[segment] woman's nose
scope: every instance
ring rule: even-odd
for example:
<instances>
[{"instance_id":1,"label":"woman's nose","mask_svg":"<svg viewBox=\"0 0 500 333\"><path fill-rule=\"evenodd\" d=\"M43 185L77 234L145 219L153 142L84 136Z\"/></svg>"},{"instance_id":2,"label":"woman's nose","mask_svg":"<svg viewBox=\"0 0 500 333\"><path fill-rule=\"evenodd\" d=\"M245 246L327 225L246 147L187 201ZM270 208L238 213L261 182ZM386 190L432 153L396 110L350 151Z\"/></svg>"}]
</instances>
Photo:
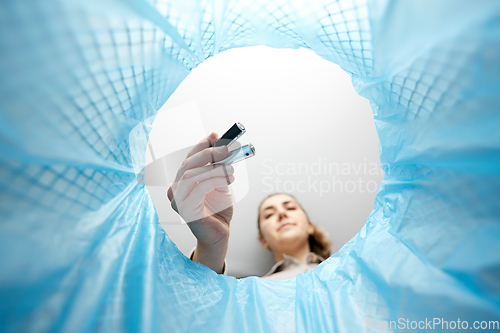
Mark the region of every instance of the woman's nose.
<instances>
[{"instance_id":1,"label":"woman's nose","mask_svg":"<svg viewBox=\"0 0 500 333\"><path fill-rule=\"evenodd\" d=\"M284 218L282 217L286 217L286 210L281 210L283 211L278 211L278 219L280 220Z\"/></svg>"}]
</instances>

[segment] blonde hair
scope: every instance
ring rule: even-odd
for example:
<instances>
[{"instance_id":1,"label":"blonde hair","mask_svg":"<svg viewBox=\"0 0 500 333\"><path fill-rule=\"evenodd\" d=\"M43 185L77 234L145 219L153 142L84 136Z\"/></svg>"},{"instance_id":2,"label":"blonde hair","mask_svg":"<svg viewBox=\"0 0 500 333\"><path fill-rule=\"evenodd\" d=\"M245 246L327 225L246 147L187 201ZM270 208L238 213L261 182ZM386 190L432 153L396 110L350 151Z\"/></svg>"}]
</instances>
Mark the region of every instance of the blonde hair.
<instances>
[{"instance_id":1,"label":"blonde hair","mask_svg":"<svg viewBox=\"0 0 500 333\"><path fill-rule=\"evenodd\" d=\"M314 227L314 231L313 235L309 235L309 243L311 251L322 257L326 259L330 256L331 252L331 242L328 237L328 233L316 225L311 222ZM258 208L258 219L257 221L259 234L259 238L263 236L260 226L260 209L264 201L271 197L276 195L283 194L292 197L296 201L299 206L304 212L309 222L310 222L309 217L307 213L302 207L298 201L293 195L286 193L275 193L268 196L262 200ZM272 252L270 248L268 249Z\"/></svg>"}]
</instances>

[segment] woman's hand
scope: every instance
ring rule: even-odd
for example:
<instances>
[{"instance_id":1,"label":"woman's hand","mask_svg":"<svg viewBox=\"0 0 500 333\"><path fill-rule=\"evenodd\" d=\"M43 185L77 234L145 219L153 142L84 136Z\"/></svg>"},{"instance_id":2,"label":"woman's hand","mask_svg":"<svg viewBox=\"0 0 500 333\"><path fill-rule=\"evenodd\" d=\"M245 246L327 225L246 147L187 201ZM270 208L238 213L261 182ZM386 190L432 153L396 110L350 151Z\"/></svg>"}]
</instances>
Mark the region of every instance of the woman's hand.
<instances>
[{"instance_id":1,"label":"woman's hand","mask_svg":"<svg viewBox=\"0 0 500 333\"><path fill-rule=\"evenodd\" d=\"M186 222L198 241L198 249L201 245L204 249L226 248L229 236L229 227L233 212L232 196L227 186L235 180L233 166L223 165L218 166L210 164L224 159L229 155L227 145L215 148L209 147L219 139L217 133L212 133L207 137L201 140L189 153L179 169L174 182L166 192L173 208Z\"/></svg>"}]
</instances>

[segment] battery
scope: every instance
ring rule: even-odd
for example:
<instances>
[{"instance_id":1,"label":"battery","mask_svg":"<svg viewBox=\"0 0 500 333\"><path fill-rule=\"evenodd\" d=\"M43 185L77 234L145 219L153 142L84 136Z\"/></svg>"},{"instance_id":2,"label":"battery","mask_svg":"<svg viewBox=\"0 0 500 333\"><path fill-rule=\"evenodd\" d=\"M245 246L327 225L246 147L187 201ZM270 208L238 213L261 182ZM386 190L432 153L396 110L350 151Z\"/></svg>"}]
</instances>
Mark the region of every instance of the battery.
<instances>
[{"instance_id":1,"label":"battery","mask_svg":"<svg viewBox=\"0 0 500 333\"><path fill-rule=\"evenodd\" d=\"M212 145L212 147L217 147L225 145L228 146L235 141L240 137L246 132L245 127L240 123L235 123L219 140Z\"/></svg>"},{"instance_id":2,"label":"battery","mask_svg":"<svg viewBox=\"0 0 500 333\"><path fill-rule=\"evenodd\" d=\"M220 161L214 163L212 163L216 165L219 164L230 164L235 163L253 156L255 155L255 149L253 145L252 144L248 144L246 145L241 147L230 152L232 154L226 158Z\"/></svg>"}]
</instances>

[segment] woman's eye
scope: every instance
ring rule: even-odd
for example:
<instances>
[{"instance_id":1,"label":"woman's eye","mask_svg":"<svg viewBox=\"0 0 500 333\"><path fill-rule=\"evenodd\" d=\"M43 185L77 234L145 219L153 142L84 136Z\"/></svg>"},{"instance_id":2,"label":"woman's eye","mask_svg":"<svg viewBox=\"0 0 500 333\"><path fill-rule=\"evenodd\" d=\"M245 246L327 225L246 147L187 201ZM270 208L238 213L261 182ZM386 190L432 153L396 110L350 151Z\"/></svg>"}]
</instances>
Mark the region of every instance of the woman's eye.
<instances>
[{"instance_id":1,"label":"woman's eye","mask_svg":"<svg viewBox=\"0 0 500 333\"><path fill-rule=\"evenodd\" d=\"M264 217L267 219L271 216L273 215L271 214L269 214Z\"/></svg>"},{"instance_id":2,"label":"woman's eye","mask_svg":"<svg viewBox=\"0 0 500 333\"><path fill-rule=\"evenodd\" d=\"M295 207L288 207L288 210L295 210Z\"/></svg>"}]
</instances>

